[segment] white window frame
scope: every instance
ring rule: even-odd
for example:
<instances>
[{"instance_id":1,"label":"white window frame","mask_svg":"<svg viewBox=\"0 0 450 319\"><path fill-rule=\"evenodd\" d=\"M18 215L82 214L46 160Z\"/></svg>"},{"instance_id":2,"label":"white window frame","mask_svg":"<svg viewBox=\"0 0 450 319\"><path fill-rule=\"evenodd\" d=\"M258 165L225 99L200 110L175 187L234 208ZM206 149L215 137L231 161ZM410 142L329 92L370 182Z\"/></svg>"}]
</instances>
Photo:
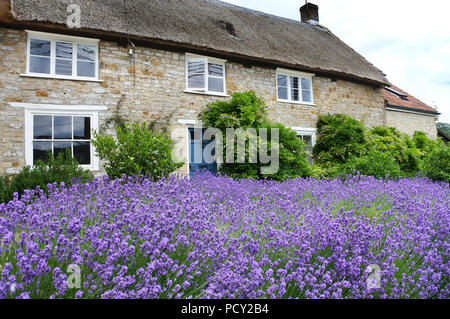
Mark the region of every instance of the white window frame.
<instances>
[{"instance_id":1,"label":"white window frame","mask_svg":"<svg viewBox=\"0 0 450 319\"><path fill-rule=\"evenodd\" d=\"M279 102L295 104L307 105L314 106L314 95L313 78L315 74L285 69L278 68L276 71L276 91L277 101ZM278 81L278 76L281 75L286 76L287 78L288 99L280 99L278 89L279 88ZM302 86L301 79L306 79L310 81L311 89L311 101L303 101ZM300 100L298 101L292 99L292 91L290 77L299 77L299 96Z\"/></svg>"},{"instance_id":2,"label":"white window frame","mask_svg":"<svg viewBox=\"0 0 450 319\"><path fill-rule=\"evenodd\" d=\"M228 97L227 93L226 78L226 60L204 56L192 54L190 53L186 53L185 58L185 75L186 87L185 92L188 93L201 94L208 95L221 96ZM191 60L201 61L205 64L204 84L204 88L195 89L189 88L188 75L188 62ZM208 64L211 63L218 64L223 66L223 85L224 91L222 92L208 91L208 77L217 78L222 78L215 76L210 76L208 73Z\"/></svg>"},{"instance_id":3,"label":"white window frame","mask_svg":"<svg viewBox=\"0 0 450 319\"><path fill-rule=\"evenodd\" d=\"M297 136L311 136L312 149L314 147L316 143L317 133L317 129L313 128L294 127L290 128L297 133ZM311 155L312 157L312 154Z\"/></svg>"},{"instance_id":4,"label":"white window frame","mask_svg":"<svg viewBox=\"0 0 450 319\"><path fill-rule=\"evenodd\" d=\"M46 115L69 116L83 116L91 118L91 140L92 142L92 133L95 129L97 132L99 128L99 112L107 110L107 106L77 105L64 105L42 104L14 103L9 104L14 107L24 108L25 116L24 115L25 121L25 165L33 166L33 134L34 130L33 125L33 115ZM79 165L83 168L95 171L99 171L99 159L91 142L91 165Z\"/></svg>"},{"instance_id":5,"label":"white window frame","mask_svg":"<svg viewBox=\"0 0 450 319\"><path fill-rule=\"evenodd\" d=\"M41 32L27 30L27 41L26 64L26 73L20 75L23 76L44 78L61 79L87 81L101 82L99 79L99 39L85 38ZM49 41L51 43L50 52L50 73L48 74L30 72L30 60L31 46L30 44L32 39L37 40ZM77 76L77 51L78 45L87 45L96 47L95 64L95 77L87 77ZM59 75L55 74L56 50L56 42L73 43L72 66L72 75Z\"/></svg>"}]
</instances>

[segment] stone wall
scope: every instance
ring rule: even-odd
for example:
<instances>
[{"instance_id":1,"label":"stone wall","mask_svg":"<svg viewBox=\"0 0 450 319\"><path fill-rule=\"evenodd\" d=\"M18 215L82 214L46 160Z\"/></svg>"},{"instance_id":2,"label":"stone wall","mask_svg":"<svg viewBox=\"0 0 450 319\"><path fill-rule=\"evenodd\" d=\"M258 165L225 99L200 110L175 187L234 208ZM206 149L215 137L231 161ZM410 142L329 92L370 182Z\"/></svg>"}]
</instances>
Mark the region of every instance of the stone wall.
<instances>
[{"instance_id":1,"label":"stone wall","mask_svg":"<svg viewBox=\"0 0 450 319\"><path fill-rule=\"evenodd\" d=\"M108 111L100 113L100 127L113 115L117 107L121 116L128 121L153 123L171 129L185 129L184 125L178 124L180 119L195 120L204 106L213 101L226 98L199 94L185 93L185 54L140 47L136 48L136 67L131 63L127 49L113 42L100 41L100 78L103 82L92 82L35 78L22 76L26 68L26 55L27 35L25 31L0 28L0 128L0 173L16 173L24 164L24 109L11 107L8 102L71 105L103 105L108 107ZM253 90L266 101L270 119L290 126L314 128L319 114L336 113L344 113L364 122L368 126L384 125L386 121L383 93L381 89L341 80L334 81L324 77L315 77L313 81L315 101L315 106L311 106L277 102L276 93L276 70L254 66L250 67L232 62L226 62L226 78L228 94L238 91ZM187 134L176 138L186 152Z\"/></svg>"},{"instance_id":2,"label":"stone wall","mask_svg":"<svg viewBox=\"0 0 450 319\"><path fill-rule=\"evenodd\" d=\"M428 137L433 139L437 139L436 117L432 115L425 115L410 113L400 111L396 111L386 110L386 118L387 126L395 127L400 131L404 133L408 134L412 136L415 131L421 131L426 133Z\"/></svg>"}]
</instances>

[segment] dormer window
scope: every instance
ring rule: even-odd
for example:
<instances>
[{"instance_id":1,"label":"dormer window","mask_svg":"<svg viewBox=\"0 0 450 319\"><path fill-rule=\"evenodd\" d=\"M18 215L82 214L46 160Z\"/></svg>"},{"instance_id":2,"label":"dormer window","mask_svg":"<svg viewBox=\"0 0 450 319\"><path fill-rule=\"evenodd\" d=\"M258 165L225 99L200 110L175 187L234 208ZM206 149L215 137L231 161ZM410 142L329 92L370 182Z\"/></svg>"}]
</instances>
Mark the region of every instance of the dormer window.
<instances>
[{"instance_id":1,"label":"dormer window","mask_svg":"<svg viewBox=\"0 0 450 319\"><path fill-rule=\"evenodd\" d=\"M386 87L385 88L386 90L392 93L397 96L403 100L407 101L408 99L407 100L407 95L398 91L393 89L394 88Z\"/></svg>"},{"instance_id":2,"label":"dormer window","mask_svg":"<svg viewBox=\"0 0 450 319\"><path fill-rule=\"evenodd\" d=\"M288 70L278 69L276 74L277 80L277 93L278 101L283 102L293 103L300 104L313 104L313 91L312 80L313 74L299 72Z\"/></svg>"},{"instance_id":3,"label":"dormer window","mask_svg":"<svg viewBox=\"0 0 450 319\"><path fill-rule=\"evenodd\" d=\"M226 95L225 66L226 61L218 59L188 54L186 56L186 92L193 93L199 93L213 95Z\"/></svg>"},{"instance_id":4,"label":"dormer window","mask_svg":"<svg viewBox=\"0 0 450 319\"><path fill-rule=\"evenodd\" d=\"M98 80L98 40L38 32L28 31L27 66L27 71L25 75L30 76L65 79L78 80Z\"/></svg>"}]
</instances>

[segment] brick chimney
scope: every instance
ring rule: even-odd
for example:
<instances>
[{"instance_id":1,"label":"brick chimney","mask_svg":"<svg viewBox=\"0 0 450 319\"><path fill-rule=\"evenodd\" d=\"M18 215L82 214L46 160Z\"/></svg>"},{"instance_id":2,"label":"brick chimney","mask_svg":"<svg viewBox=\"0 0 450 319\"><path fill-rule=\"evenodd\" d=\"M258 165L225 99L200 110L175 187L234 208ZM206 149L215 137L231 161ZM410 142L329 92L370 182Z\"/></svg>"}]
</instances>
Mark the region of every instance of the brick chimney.
<instances>
[{"instance_id":1,"label":"brick chimney","mask_svg":"<svg viewBox=\"0 0 450 319\"><path fill-rule=\"evenodd\" d=\"M310 3L306 3L305 5L300 8L301 17L301 21L303 22L307 22L311 20L314 21L319 22L319 8L317 5Z\"/></svg>"}]
</instances>

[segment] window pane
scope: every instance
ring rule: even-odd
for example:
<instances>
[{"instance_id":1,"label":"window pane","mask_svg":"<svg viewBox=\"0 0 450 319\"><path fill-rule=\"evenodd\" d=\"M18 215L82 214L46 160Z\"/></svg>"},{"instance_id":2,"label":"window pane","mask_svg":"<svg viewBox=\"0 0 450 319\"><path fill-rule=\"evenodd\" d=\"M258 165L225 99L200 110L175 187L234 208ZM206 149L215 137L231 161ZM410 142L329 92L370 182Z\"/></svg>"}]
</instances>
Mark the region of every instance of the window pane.
<instances>
[{"instance_id":1,"label":"window pane","mask_svg":"<svg viewBox=\"0 0 450 319\"><path fill-rule=\"evenodd\" d=\"M35 73L51 74L50 73L50 58L42 57L37 57L31 56L30 59L30 72Z\"/></svg>"},{"instance_id":2,"label":"window pane","mask_svg":"<svg viewBox=\"0 0 450 319\"><path fill-rule=\"evenodd\" d=\"M312 136L308 135L303 135L299 137L301 137L305 144L305 149L307 153L307 160L309 164L313 164L313 160L312 153L313 149L312 140Z\"/></svg>"},{"instance_id":3,"label":"window pane","mask_svg":"<svg viewBox=\"0 0 450 319\"><path fill-rule=\"evenodd\" d=\"M291 83L291 99L294 101L298 101L300 100L299 91L299 84L300 86L299 78L297 77L290 77Z\"/></svg>"},{"instance_id":4,"label":"window pane","mask_svg":"<svg viewBox=\"0 0 450 319\"><path fill-rule=\"evenodd\" d=\"M51 116L43 115L34 115L33 120L33 138L36 139L52 139L52 118Z\"/></svg>"},{"instance_id":5,"label":"window pane","mask_svg":"<svg viewBox=\"0 0 450 319\"><path fill-rule=\"evenodd\" d=\"M222 76L224 75L223 70L223 65L210 63L208 65L209 75L218 76Z\"/></svg>"},{"instance_id":6,"label":"window pane","mask_svg":"<svg viewBox=\"0 0 450 319\"><path fill-rule=\"evenodd\" d=\"M54 156L56 157L60 154L66 154L64 153L68 150L70 155L72 154L71 147L72 142L54 142Z\"/></svg>"},{"instance_id":7,"label":"window pane","mask_svg":"<svg viewBox=\"0 0 450 319\"><path fill-rule=\"evenodd\" d=\"M78 60L81 60L95 62L96 51L96 47L95 46L83 45L78 45L77 56Z\"/></svg>"},{"instance_id":8,"label":"window pane","mask_svg":"<svg viewBox=\"0 0 450 319\"><path fill-rule=\"evenodd\" d=\"M56 59L55 64L55 73L59 75L67 75L71 76L72 74L72 61L70 60L60 59Z\"/></svg>"},{"instance_id":9,"label":"window pane","mask_svg":"<svg viewBox=\"0 0 450 319\"><path fill-rule=\"evenodd\" d=\"M208 80L208 90L214 92L219 92L223 93L224 91L224 82L223 78L217 79L219 78L211 78L211 76Z\"/></svg>"},{"instance_id":10,"label":"window pane","mask_svg":"<svg viewBox=\"0 0 450 319\"><path fill-rule=\"evenodd\" d=\"M292 89L291 92L291 98L293 101L297 101L301 100L299 98L299 90L295 89Z\"/></svg>"},{"instance_id":11,"label":"window pane","mask_svg":"<svg viewBox=\"0 0 450 319\"><path fill-rule=\"evenodd\" d=\"M56 57L59 58L72 59L73 54L72 43L70 43L56 42Z\"/></svg>"},{"instance_id":12,"label":"window pane","mask_svg":"<svg viewBox=\"0 0 450 319\"><path fill-rule=\"evenodd\" d=\"M46 162L48 160L48 156L52 153L52 143L50 142L33 142L33 164L35 164L39 160Z\"/></svg>"},{"instance_id":13,"label":"window pane","mask_svg":"<svg viewBox=\"0 0 450 319\"><path fill-rule=\"evenodd\" d=\"M73 145L74 156L78 163L82 165L90 165L91 163L90 146L90 142L74 142Z\"/></svg>"},{"instance_id":14,"label":"window pane","mask_svg":"<svg viewBox=\"0 0 450 319\"><path fill-rule=\"evenodd\" d=\"M32 55L36 55L50 57L50 41L32 39L30 42L30 54Z\"/></svg>"},{"instance_id":15,"label":"window pane","mask_svg":"<svg viewBox=\"0 0 450 319\"><path fill-rule=\"evenodd\" d=\"M90 118L88 117L74 117L73 120L74 139L81 139L90 140L91 136L91 129Z\"/></svg>"},{"instance_id":16,"label":"window pane","mask_svg":"<svg viewBox=\"0 0 450 319\"><path fill-rule=\"evenodd\" d=\"M189 75L188 78L188 88L197 89L201 88L202 90L205 86L204 79L204 75L202 74L198 75Z\"/></svg>"},{"instance_id":17,"label":"window pane","mask_svg":"<svg viewBox=\"0 0 450 319\"><path fill-rule=\"evenodd\" d=\"M302 90L302 98L303 102L312 102L312 98L311 91L308 91Z\"/></svg>"},{"instance_id":18,"label":"window pane","mask_svg":"<svg viewBox=\"0 0 450 319\"><path fill-rule=\"evenodd\" d=\"M302 136L302 138L306 145L307 150L310 151L312 150L312 136L308 135L304 135L306 136Z\"/></svg>"},{"instance_id":19,"label":"window pane","mask_svg":"<svg viewBox=\"0 0 450 319\"><path fill-rule=\"evenodd\" d=\"M301 82L302 84L302 89L304 90L311 91L311 81L310 79L302 78Z\"/></svg>"},{"instance_id":20,"label":"window pane","mask_svg":"<svg viewBox=\"0 0 450 319\"><path fill-rule=\"evenodd\" d=\"M72 139L72 117L68 116L55 116L54 119L54 139Z\"/></svg>"},{"instance_id":21,"label":"window pane","mask_svg":"<svg viewBox=\"0 0 450 319\"><path fill-rule=\"evenodd\" d=\"M193 140L199 141L200 140L203 138L203 130L197 129L192 129L194 128L190 129L189 128L190 135L190 139Z\"/></svg>"},{"instance_id":22,"label":"window pane","mask_svg":"<svg viewBox=\"0 0 450 319\"><path fill-rule=\"evenodd\" d=\"M282 87L278 88L278 99L280 99L287 100L288 98L288 89L286 88L280 88Z\"/></svg>"},{"instance_id":23,"label":"window pane","mask_svg":"<svg viewBox=\"0 0 450 319\"><path fill-rule=\"evenodd\" d=\"M199 74L204 74L205 72L205 62L203 61L188 61L188 75Z\"/></svg>"},{"instance_id":24,"label":"window pane","mask_svg":"<svg viewBox=\"0 0 450 319\"><path fill-rule=\"evenodd\" d=\"M291 81L291 88L293 89L297 89L298 91L299 87L299 78L297 77L290 77Z\"/></svg>"},{"instance_id":25,"label":"window pane","mask_svg":"<svg viewBox=\"0 0 450 319\"><path fill-rule=\"evenodd\" d=\"M77 72L78 76L87 77L95 77L95 63L91 62L86 62L78 61L77 67L78 65Z\"/></svg>"},{"instance_id":26,"label":"window pane","mask_svg":"<svg viewBox=\"0 0 450 319\"><path fill-rule=\"evenodd\" d=\"M287 76L283 75L277 75L277 83L278 87L287 87Z\"/></svg>"},{"instance_id":27,"label":"window pane","mask_svg":"<svg viewBox=\"0 0 450 319\"><path fill-rule=\"evenodd\" d=\"M312 84L310 79L302 78L301 82L302 86L302 100L305 102L312 102Z\"/></svg>"}]
</instances>

